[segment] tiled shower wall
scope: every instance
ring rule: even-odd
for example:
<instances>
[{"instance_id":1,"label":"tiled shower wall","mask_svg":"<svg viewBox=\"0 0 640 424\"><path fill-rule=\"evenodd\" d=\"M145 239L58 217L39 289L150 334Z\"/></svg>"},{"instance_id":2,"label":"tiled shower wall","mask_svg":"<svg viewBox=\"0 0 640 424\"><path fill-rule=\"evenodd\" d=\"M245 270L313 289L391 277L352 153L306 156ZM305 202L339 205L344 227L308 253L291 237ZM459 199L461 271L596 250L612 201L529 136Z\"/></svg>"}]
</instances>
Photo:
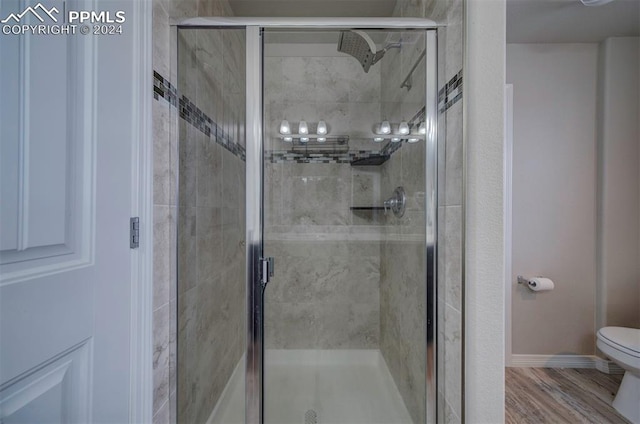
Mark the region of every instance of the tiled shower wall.
<instances>
[{"instance_id":1,"label":"tiled shower wall","mask_svg":"<svg viewBox=\"0 0 640 424\"><path fill-rule=\"evenodd\" d=\"M169 18L232 14L227 1L201 1L153 0L153 44L154 88L153 94L154 158L154 357L153 368L154 390L153 401L154 423L185 422L203 422L207 420L225 384L243 352L244 298L244 42L237 30L223 38L220 31L197 35L191 31L180 36L181 61L178 65L169 58L176 50L177 32L169 24ZM176 345L180 345L181 373L177 381ZM180 409L176 405L176 394L179 389ZM178 268L180 275L180 294L177 287ZM179 64L181 80L177 80ZM177 321L180 325L177 339ZM204 358L199 352L208 352Z\"/></svg>"},{"instance_id":2,"label":"tiled shower wall","mask_svg":"<svg viewBox=\"0 0 640 424\"><path fill-rule=\"evenodd\" d=\"M381 146L363 138L372 134L372 128L380 115L380 67L373 67L366 75L356 60L336 52L336 45L266 45L265 52L265 107L268 150L283 153L265 161L265 254L276 258L276 274L266 291L265 344L268 349L376 349L379 342L379 240L381 235L378 214L351 212L350 206L379 205L380 173L375 171L355 168L328 155L310 161L331 163L297 163L308 159L292 159L286 155L292 144L279 141L278 129L281 119L288 119L295 129L300 119L306 119L313 126L321 118L329 125L330 135L350 135L351 150L378 150ZM305 56L295 54L303 49ZM285 55L277 52L291 52Z\"/></svg>"},{"instance_id":3,"label":"tiled shower wall","mask_svg":"<svg viewBox=\"0 0 640 424\"><path fill-rule=\"evenodd\" d=\"M439 422L460 422L462 415L462 274L463 162L462 115L462 60L463 0L399 0L394 15L405 17L426 17L448 26L438 30L439 69L439 99L438 184L439 198L437 243L438 247L437 321ZM414 283L425 275L418 258L424 257L420 244L409 241L422 230L410 224L421 220L424 189L411 182L420 181L424 173L423 163L413 159L424 155L424 151L410 152L425 148L422 143L406 145L383 166L383 191L388 191L394 185L404 184L408 198L408 217L397 222L405 239L402 243L387 241L382 245L380 262L381 266L381 350L404 400L415 422L424 422L424 336L424 323L414 321L415 317L425 317L424 304L417 300L425 298L420 284ZM409 92L396 90L420 52L422 44L416 42L414 49L402 49L400 60L383 63L382 80L390 82L382 92L383 112L392 116L393 111L408 116L424 89L416 84ZM399 230L390 225L385 231L395 233ZM420 82L424 78L413 78Z\"/></svg>"}]
</instances>

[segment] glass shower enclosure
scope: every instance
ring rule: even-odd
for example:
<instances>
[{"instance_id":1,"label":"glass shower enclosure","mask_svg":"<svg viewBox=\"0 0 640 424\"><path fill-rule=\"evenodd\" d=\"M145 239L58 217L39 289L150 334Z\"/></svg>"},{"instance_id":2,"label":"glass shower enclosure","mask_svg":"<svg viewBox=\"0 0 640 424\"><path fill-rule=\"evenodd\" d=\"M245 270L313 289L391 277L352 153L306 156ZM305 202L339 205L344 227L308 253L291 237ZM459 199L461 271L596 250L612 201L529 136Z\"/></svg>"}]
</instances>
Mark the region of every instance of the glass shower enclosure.
<instances>
[{"instance_id":1,"label":"glass shower enclosure","mask_svg":"<svg viewBox=\"0 0 640 424\"><path fill-rule=\"evenodd\" d=\"M435 23L422 19L311 19L193 18L178 24L176 65L179 104L176 130L179 156L177 238L177 421L219 423L432 423L446 421L442 385L451 367L438 354L437 262L437 193L439 124L438 120L437 31Z\"/></svg>"}]
</instances>

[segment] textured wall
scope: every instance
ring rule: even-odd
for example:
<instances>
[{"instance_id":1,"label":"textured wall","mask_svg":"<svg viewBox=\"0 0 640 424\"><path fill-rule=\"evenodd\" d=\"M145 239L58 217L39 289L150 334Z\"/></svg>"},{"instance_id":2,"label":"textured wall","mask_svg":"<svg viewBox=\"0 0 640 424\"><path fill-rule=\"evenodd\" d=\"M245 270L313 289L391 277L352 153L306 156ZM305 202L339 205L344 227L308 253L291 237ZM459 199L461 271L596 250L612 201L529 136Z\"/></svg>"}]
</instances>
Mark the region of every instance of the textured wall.
<instances>
[{"instance_id":1,"label":"textured wall","mask_svg":"<svg viewBox=\"0 0 640 424\"><path fill-rule=\"evenodd\" d=\"M505 0L467 0L466 27L467 58L465 72L465 102L467 113L467 168L465 200L465 244L466 250L465 277L465 423L504 423L504 217L503 188L504 98L506 33Z\"/></svg>"},{"instance_id":2,"label":"textured wall","mask_svg":"<svg viewBox=\"0 0 640 424\"><path fill-rule=\"evenodd\" d=\"M639 130L640 112L639 101L640 97L639 66L640 39L636 37L614 37L606 40L600 44L599 65L598 169L599 187L598 194L599 244L598 304L600 311L595 327L616 326L640 327L640 170L640 134Z\"/></svg>"},{"instance_id":3,"label":"textured wall","mask_svg":"<svg viewBox=\"0 0 640 424\"><path fill-rule=\"evenodd\" d=\"M507 49L507 82L513 84L514 94L513 118L512 277L512 348L514 354L577 354L592 355L595 351L596 229L596 128L597 44L508 44ZM542 275L553 279L556 285L553 292L535 294L525 287L517 285L516 278L518 274L531 276Z\"/></svg>"}]
</instances>

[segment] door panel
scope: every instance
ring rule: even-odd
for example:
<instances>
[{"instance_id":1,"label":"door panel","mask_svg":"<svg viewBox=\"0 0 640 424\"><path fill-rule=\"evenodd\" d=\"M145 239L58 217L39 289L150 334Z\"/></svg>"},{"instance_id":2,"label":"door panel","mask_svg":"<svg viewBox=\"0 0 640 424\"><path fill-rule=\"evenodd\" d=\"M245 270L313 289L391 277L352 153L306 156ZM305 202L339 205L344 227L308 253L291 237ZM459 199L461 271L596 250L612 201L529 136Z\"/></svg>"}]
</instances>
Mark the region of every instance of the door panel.
<instances>
[{"instance_id":1,"label":"door panel","mask_svg":"<svg viewBox=\"0 0 640 424\"><path fill-rule=\"evenodd\" d=\"M132 167L134 102L133 31L130 23L123 26L123 34L114 36L72 35L0 35L0 103L1 185L0 293L0 419L3 423L26 422L123 422L129 421L130 366L131 256L128 227L132 209ZM30 5L39 11L47 9L62 23L60 3L52 1L3 1L0 5L0 18L26 10ZM95 1L90 4L93 10L124 10L131 23L134 19L131 3L124 1ZM66 1L66 10L87 9L86 2ZM38 20L34 13L25 13L24 22Z\"/></svg>"}]
</instances>

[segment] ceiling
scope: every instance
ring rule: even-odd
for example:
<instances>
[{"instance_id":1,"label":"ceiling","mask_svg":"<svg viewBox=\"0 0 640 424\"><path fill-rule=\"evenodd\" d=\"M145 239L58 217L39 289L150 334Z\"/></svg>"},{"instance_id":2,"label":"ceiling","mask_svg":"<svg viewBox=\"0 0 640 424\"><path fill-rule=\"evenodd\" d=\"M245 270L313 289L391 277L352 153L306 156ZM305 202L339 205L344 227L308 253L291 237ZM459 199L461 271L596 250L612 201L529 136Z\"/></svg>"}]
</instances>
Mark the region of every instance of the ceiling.
<instances>
[{"instance_id":1,"label":"ceiling","mask_svg":"<svg viewBox=\"0 0 640 424\"><path fill-rule=\"evenodd\" d=\"M612 36L640 36L640 0L617 0L601 6L585 6L578 0L507 0L507 43L585 43L598 42Z\"/></svg>"},{"instance_id":2,"label":"ceiling","mask_svg":"<svg viewBox=\"0 0 640 424\"><path fill-rule=\"evenodd\" d=\"M640 36L640 0L617 0L602 6L585 6L578 0L507 0L507 43L548 43L599 42L610 36ZM274 17L380 17L391 16L398 0L229 0L235 16Z\"/></svg>"},{"instance_id":3,"label":"ceiling","mask_svg":"<svg viewBox=\"0 0 640 424\"><path fill-rule=\"evenodd\" d=\"M228 0L235 16L270 17L387 17L392 16L397 0Z\"/></svg>"}]
</instances>

